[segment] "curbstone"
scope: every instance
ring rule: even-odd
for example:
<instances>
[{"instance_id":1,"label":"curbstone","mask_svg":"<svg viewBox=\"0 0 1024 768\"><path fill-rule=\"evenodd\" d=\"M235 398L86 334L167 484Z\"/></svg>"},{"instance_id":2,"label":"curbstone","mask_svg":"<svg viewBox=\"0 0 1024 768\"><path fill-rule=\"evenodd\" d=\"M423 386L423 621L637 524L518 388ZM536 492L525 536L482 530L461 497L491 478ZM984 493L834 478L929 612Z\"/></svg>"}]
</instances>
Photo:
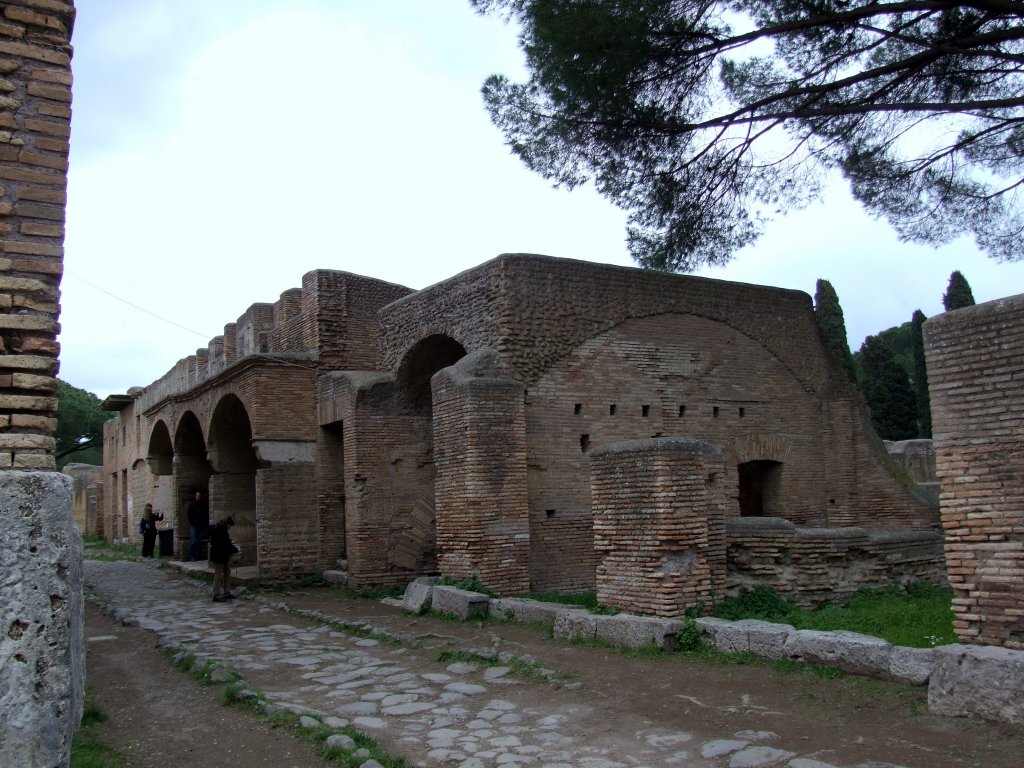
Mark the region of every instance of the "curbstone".
<instances>
[{"instance_id":1,"label":"curbstone","mask_svg":"<svg viewBox=\"0 0 1024 768\"><path fill-rule=\"evenodd\" d=\"M432 607L438 611L465 620L487 616L490 598L480 593L464 590L449 586L434 586L432 590Z\"/></svg>"},{"instance_id":2,"label":"curbstone","mask_svg":"<svg viewBox=\"0 0 1024 768\"><path fill-rule=\"evenodd\" d=\"M848 672L876 676L888 676L892 644L882 639L848 631L795 630L786 643L784 650L787 658L812 664L833 665Z\"/></svg>"},{"instance_id":3,"label":"curbstone","mask_svg":"<svg viewBox=\"0 0 1024 768\"><path fill-rule=\"evenodd\" d=\"M627 614L605 616L595 616L595 634L597 638L622 646L636 649L651 646L655 646L662 649L670 649L675 647L677 635L682 625L682 621Z\"/></svg>"},{"instance_id":4,"label":"curbstone","mask_svg":"<svg viewBox=\"0 0 1024 768\"><path fill-rule=\"evenodd\" d=\"M957 716L975 716L1017 725L1024 724L1024 651L988 646L949 645L934 648L934 658L928 691L928 704L931 711L939 714Z\"/></svg>"},{"instance_id":5,"label":"curbstone","mask_svg":"<svg viewBox=\"0 0 1024 768\"><path fill-rule=\"evenodd\" d=\"M596 616L585 609L562 609L556 616L553 628L553 637L572 640L580 639L585 640L596 638Z\"/></svg>"},{"instance_id":6,"label":"curbstone","mask_svg":"<svg viewBox=\"0 0 1024 768\"><path fill-rule=\"evenodd\" d=\"M512 620L522 623L536 623L553 624L559 612L565 610L565 606L524 598L498 598L490 601L490 616L502 620Z\"/></svg>"}]
</instances>

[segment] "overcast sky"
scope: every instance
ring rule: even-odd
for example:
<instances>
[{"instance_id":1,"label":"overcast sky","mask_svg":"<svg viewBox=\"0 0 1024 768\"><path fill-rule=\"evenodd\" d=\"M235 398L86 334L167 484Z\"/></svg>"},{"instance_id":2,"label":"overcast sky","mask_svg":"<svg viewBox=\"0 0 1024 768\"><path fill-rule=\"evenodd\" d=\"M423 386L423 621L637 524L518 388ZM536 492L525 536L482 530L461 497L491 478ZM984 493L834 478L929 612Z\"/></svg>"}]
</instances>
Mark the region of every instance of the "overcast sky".
<instances>
[{"instance_id":1,"label":"overcast sky","mask_svg":"<svg viewBox=\"0 0 1024 768\"><path fill-rule=\"evenodd\" d=\"M314 268L339 269L422 288L506 252L528 252L630 265L624 242L625 215L591 190L555 191L512 157L483 109L479 88L491 72L524 75L514 29L495 19L478 17L462 0L80 0L74 36L74 102L65 267L62 289L61 379L102 396L148 384L214 337L255 302L272 302ZM867 217L838 182L823 203L777 221L763 238L723 269L702 271L706 276L813 291L817 277L831 280L844 308L851 347L856 351L866 335L909 320L914 308L936 315L951 271L961 269L980 302L1024 292L1024 264L1000 264L985 257L966 239L937 250L899 242L887 225Z\"/></svg>"}]
</instances>

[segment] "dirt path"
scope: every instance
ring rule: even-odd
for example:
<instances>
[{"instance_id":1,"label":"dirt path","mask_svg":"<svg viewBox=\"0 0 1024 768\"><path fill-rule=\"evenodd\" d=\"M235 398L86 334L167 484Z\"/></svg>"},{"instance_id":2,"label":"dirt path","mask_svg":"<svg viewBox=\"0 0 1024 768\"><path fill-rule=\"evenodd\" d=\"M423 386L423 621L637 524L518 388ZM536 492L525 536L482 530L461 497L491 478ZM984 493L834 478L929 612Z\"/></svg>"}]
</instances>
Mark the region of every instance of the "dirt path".
<instances>
[{"instance_id":1,"label":"dirt path","mask_svg":"<svg viewBox=\"0 0 1024 768\"><path fill-rule=\"evenodd\" d=\"M106 721L92 728L96 736L126 757L131 768L244 768L248 766L272 768L326 768L337 765L318 758L309 743L298 739L282 729L269 727L244 709L223 705L220 686L205 686L173 667L168 658L155 648L155 635L143 629L122 626L91 602L86 604L87 685L92 702L107 716Z\"/></svg>"}]
</instances>

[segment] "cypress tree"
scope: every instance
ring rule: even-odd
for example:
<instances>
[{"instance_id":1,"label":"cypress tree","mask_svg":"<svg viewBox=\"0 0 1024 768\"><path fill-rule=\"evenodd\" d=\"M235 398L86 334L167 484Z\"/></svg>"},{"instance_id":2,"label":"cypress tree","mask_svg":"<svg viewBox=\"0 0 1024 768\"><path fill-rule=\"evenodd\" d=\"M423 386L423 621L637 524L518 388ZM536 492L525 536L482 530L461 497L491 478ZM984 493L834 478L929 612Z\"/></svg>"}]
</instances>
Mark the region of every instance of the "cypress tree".
<instances>
[{"instance_id":1,"label":"cypress tree","mask_svg":"<svg viewBox=\"0 0 1024 768\"><path fill-rule=\"evenodd\" d=\"M877 432L883 439L896 441L916 438L918 433L915 394L906 373L898 363L890 347L879 336L868 336L860 350L863 377L862 388L872 412L872 421Z\"/></svg>"},{"instance_id":2,"label":"cypress tree","mask_svg":"<svg viewBox=\"0 0 1024 768\"><path fill-rule=\"evenodd\" d=\"M818 324L824 334L829 346L841 362L852 380L856 381L856 376L853 357L849 347L843 312L836 293L829 281L819 278L816 283L815 302L815 317Z\"/></svg>"},{"instance_id":3,"label":"cypress tree","mask_svg":"<svg viewBox=\"0 0 1024 768\"><path fill-rule=\"evenodd\" d=\"M949 311L961 308L975 305L975 300L969 284L960 271L956 270L951 273L948 285L947 290L943 297L943 303L946 311Z\"/></svg>"},{"instance_id":4,"label":"cypress tree","mask_svg":"<svg viewBox=\"0 0 1024 768\"><path fill-rule=\"evenodd\" d=\"M918 433L920 438L931 438L930 397L929 393L925 360L922 325L927 318L919 308L912 315L912 344L914 363L914 387L916 391L916 399L919 429Z\"/></svg>"}]
</instances>

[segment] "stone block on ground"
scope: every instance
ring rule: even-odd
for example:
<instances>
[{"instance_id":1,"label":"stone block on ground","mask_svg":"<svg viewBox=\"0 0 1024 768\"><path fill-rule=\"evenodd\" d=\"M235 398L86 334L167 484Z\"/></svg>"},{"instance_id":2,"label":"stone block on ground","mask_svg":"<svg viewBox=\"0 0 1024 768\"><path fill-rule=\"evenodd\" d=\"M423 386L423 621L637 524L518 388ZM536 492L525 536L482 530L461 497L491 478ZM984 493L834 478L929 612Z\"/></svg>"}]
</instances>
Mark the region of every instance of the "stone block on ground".
<instances>
[{"instance_id":1,"label":"stone block on ground","mask_svg":"<svg viewBox=\"0 0 1024 768\"><path fill-rule=\"evenodd\" d=\"M332 585L345 586L348 580L348 572L340 570L327 570L322 573L325 582Z\"/></svg>"},{"instance_id":2,"label":"stone block on ground","mask_svg":"<svg viewBox=\"0 0 1024 768\"><path fill-rule=\"evenodd\" d=\"M417 581L413 581L407 587L404 596L402 604L403 609L417 614L425 613L431 607L433 586L429 584Z\"/></svg>"},{"instance_id":3,"label":"stone block on ground","mask_svg":"<svg viewBox=\"0 0 1024 768\"><path fill-rule=\"evenodd\" d=\"M737 622L710 617L696 618L696 623L702 635L714 649L722 653L749 652L749 632L745 627L737 626Z\"/></svg>"},{"instance_id":4,"label":"stone block on ground","mask_svg":"<svg viewBox=\"0 0 1024 768\"><path fill-rule=\"evenodd\" d=\"M790 638L796 630L789 625L750 619L735 622L734 626L738 629L747 631L747 646L750 652L760 657L776 660L782 659L786 657L785 647Z\"/></svg>"},{"instance_id":5,"label":"stone block on ground","mask_svg":"<svg viewBox=\"0 0 1024 768\"><path fill-rule=\"evenodd\" d=\"M664 649L674 648L679 630L682 625L682 621L626 614L595 616L595 637L615 645L632 648L640 648L654 646Z\"/></svg>"},{"instance_id":6,"label":"stone block on ground","mask_svg":"<svg viewBox=\"0 0 1024 768\"><path fill-rule=\"evenodd\" d=\"M463 620L487 616L489 599L486 595L450 586L438 586L433 587L431 600L433 609L439 612L457 617Z\"/></svg>"},{"instance_id":7,"label":"stone block on ground","mask_svg":"<svg viewBox=\"0 0 1024 768\"><path fill-rule=\"evenodd\" d=\"M835 666L848 672L879 677L888 677L892 644L882 639L858 633L843 631L798 630L791 635L785 647L786 658L803 661L809 664Z\"/></svg>"},{"instance_id":8,"label":"stone block on ground","mask_svg":"<svg viewBox=\"0 0 1024 768\"><path fill-rule=\"evenodd\" d=\"M596 638L596 616L585 609L563 609L557 614L553 628L553 635L557 638L573 640L587 640Z\"/></svg>"},{"instance_id":9,"label":"stone block on ground","mask_svg":"<svg viewBox=\"0 0 1024 768\"><path fill-rule=\"evenodd\" d=\"M934 649L916 648L894 646L891 651L888 674L891 679L901 682L916 685L922 685L928 682L934 659Z\"/></svg>"},{"instance_id":10,"label":"stone block on ground","mask_svg":"<svg viewBox=\"0 0 1024 768\"><path fill-rule=\"evenodd\" d=\"M1020 651L992 646L948 645L934 649L934 658L928 691L928 703L930 711L944 715L976 717L1019 725L1024 724L1024 651Z\"/></svg>"},{"instance_id":11,"label":"stone block on ground","mask_svg":"<svg viewBox=\"0 0 1024 768\"><path fill-rule=\"evenodd\" d=\"M566 610L563 605L523 598L499 598L491 600L490 607L490 613L491 617L503 620L512 620L522 623L536 623L553 624L559 612Z\"/></svg>"}]
</instances>

